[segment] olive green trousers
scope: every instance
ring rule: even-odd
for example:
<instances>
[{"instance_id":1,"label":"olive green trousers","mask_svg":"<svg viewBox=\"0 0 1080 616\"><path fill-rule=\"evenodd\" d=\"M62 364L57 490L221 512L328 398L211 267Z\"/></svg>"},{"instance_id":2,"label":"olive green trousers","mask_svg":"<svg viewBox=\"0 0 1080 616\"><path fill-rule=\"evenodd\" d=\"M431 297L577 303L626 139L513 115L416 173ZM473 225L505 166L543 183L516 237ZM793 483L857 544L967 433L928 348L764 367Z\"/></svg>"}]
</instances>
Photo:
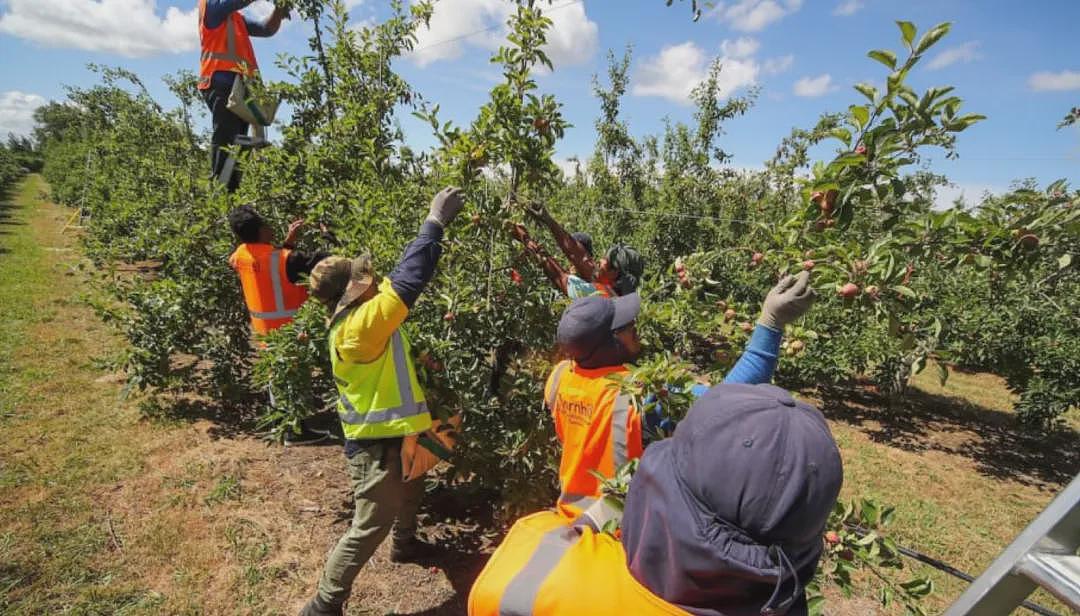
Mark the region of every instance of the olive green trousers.
<instances>
[{"instance_id":1,"label":"olive green trousers","mask_svg":"<svg viewBox=\"0 0 1080 616\"><path fill-rule=\"evenodd\" d=\"M424 492L424 479L402 482L401 449L402 438L373 440L365 443L363 448L348 459L347 464L350 476L355 509L351 526L338 542L328 557L318 588L319 597L326 603L339 605L349 598L353 580L393 527L395 541L411 539L415 534L417 511Z\"/></svg>"}]
</instances>

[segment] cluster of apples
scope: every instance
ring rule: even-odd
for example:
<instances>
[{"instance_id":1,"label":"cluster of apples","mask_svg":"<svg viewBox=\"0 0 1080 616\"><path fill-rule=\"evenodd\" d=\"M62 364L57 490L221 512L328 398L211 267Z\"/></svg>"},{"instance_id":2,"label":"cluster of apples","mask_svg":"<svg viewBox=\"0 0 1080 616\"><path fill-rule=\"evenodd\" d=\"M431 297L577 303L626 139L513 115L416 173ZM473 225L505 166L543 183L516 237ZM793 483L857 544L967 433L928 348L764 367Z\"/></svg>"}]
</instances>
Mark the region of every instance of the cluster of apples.
<instances>
[{"instance_id":1,"label":"cluster of apples","mask_svg":"<svg viewBox=\"0 0 1080 616\"><path fill-rule=\"evenodd\" d=\"M679 284L682 288L687 289L692 288L692 283L690 279L689 274L685 265L681 259L677 259L674 268L678 278Z\"/></svg>"}]
</instances>

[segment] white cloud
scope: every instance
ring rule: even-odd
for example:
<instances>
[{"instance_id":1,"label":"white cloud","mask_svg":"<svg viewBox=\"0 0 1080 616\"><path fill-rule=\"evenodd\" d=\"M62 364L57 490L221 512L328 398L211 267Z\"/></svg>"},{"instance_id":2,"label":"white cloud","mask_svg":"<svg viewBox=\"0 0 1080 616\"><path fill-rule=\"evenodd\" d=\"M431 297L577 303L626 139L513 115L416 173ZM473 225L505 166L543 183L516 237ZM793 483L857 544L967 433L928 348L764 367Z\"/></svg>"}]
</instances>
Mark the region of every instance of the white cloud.
<instances>
[{"instance_id":1,"label":"white cloud","mask_svg":"<svg viewBox=\"0 0 1080 616\"><path fill-rule=\"evenodd\" d=\"M778 74L786 71L790 69L794 62L794 56L789 54L781 57L767 59L764 63L763 68L764 72L768 74Z\"/></svg>"},{"instance_id":2,"label":"white cloud","mask_svg":"<svg viewBox=\"0 0 1080 616\"><path fill-rule=\"evenodd\" d=\"M707 58L703 50L691 41L663 48L658 56L646 59L642 62L632 88L633 94L641 96L657 96L683 104L688 103L691 91L706 76Z\"/></svg>"},{"instance_id":3,"label":"white cloud","mask_svg":"<svg viewBox=\"0 0 1080 616\"><path fill-rule=\"evenodd\" d=\"M1058 73L1047 72L1047 71L1035 73L1029 79L1029 86L1032 90L1039 91L1059 91L1080 90L1080 72L1067 70L1064 70Z\"/></svg>"},{"instance_id":4,"label":"white cloud","mask_svg":"<svg viewBox=\"0 0 1080 616\"><path fill-rule=\"evenodd\" d=\"M141 57L164 53L189 52L198 48L197 7L184 11L171 6L159 16L155 0L6 0L7 11L0 16L0 32L40 43L48 46L114 53L130 57Z\"/></svg>"},{"instance_id":5,"label":"white cloud","mask_svg":"<svg viewBox=\"0 0 1080 616\"><path fill-rule=\"evenodd\" d=\"M574 178L579 168L582 173L586 173L586 168L587 158L576 156L572 156L563 158L557 157L552 159L554 163L567 178Z\"/></svg>"},{"instance_id":6,"label":"white cloud","mask_svg":"<svg viewBox=\"0 0 1080 616\"><path fill-rule=\"evenodd\" d=\"M723 55L735 58L742 58L754 55L760 47L760 43L756 39L749 37L742 37L734 41L724 40L721 44L721 50Z\"/></svg>"},{"instance_id":7,"label":"white cloud","mask_svg":"<svg viewBox=\"0 0 1080 616\"><path fill-rule=\"evenodd\" d=\"M826 73L816 77L805 77L801 78L795 82L793 89L794 95L802 97L819 97L835 89L835 87L832 83L832 78L830 74Z\"/></svg>"},{"instance_id":8,"label":"white cloud","mask_svg":"<svg viewBox=\"0 0 1080 616\"><path fill-rule=\"evenodd\" d=\"M544 49L556 67L585 63L594 56L598 47L598 25L586 15L584 2L576 2L572 4L554 5L546 14L554 21L547 33L547 43Z\"/></svg>"},{"instance_id":9,"label":"white cloud","mask_svg":"<svg viewBox=\"0 0 1080 616\"><path fill-rule=\"evenodd\" d=\"M961 183L950 183L950 185L935 187L934 208L938 210L951 209L958 198L967 206L974 206L981 202L986 193L997 194L1004 192L1003 188L987 184Z\"/></svg>"},{"instance_id":10,"label":"white cloud","mask_svg":"<svg viewBox=\"0 0 1080 616\"><path fill-rule=\"evenodd\" d=\"M728 5L720 4L710 14L729 24L736 30L748 32L760 31L772 23L796 11L801 7L803 0L739 0Z\"/></svg>"},{"instance_id":11,"label":"white cloud","mask_svg":"<svg viewBox=\"0 0 1080 616\"><path fill-rule=\"evenodd\" d=\"M243 10L253 21L263 21L270 17L274 9L273 3L269 0L257 0Z\"/></svg>"},{"instance_id":12,"label":"white cloud","mask_svg":"<svg viewBox=\"0 0 1080 616\"><path fill-rule=\"evenodd\" d=\"M864 4L863 0L844 0L833 10L833 15L840 16L851 16L863 8L864 8Z\"/></svg>"},{"instance_id":13,"label":"white cloud","mask_svg":"<svg viewBox=\"0 0 1080 616\"><path fill-rule=\"evenodd\" d=\"M971 41L958 46L945 49L936 56L927 64L927 68L931 70L938 70L957 63L968 63L982 58L982 54L978 52L979 41Z\"/></svg>"},{"instance_id":14,"label":"white cloud","mask_svg":"<svg viewBox=\"0 0 1080 616\"><path fill-rule=\"evenodd\" d=\"M33 112L48 101L43 97L35 94L30 94L17 91L0 92L0 138L5 138L10 133L22 136L28 135L34 127Z\"/></svg>"},{"instance_id":15,"label":"white cloud","mask_svg":"<svg viewBox=\"0 0 1080 616\"><path fill-rule=\"evenodd\" d=\"M663 48L658 56L644 59L638 70L632 89L633 94L640 96L657 96L681 104L689 104L691 91L707 77L710 59L704 50L691 41ZM720 59L722 66L718 82L720 92L725 96L729 96L740 88L756 83L761 68L754 58L723 55ZM746 51L746 45L740 46L739 42L724 41L720 46L731 51Z\"/></svg>"},{"instance_id":16,"label":"white cloud","mask_svg":"<svg viewBox=\"0 0 1080 616\"><path fill-rule=\"evenodd\" d=\"M453 60L462 56L468 46L493 51L504 43L507 33L505 23L513 11L513 4L500 0L442 0L435 4L435 9L428 28L418 29L416 47L409 57L416 64L422 67L441 60ZM542 8L554 24L547 32L548 42L543 49L556 66L585 63L595 54L598 44L598 25L586 16L584 4L578 1L570 1Z\"/></svg>"}]
</instances>

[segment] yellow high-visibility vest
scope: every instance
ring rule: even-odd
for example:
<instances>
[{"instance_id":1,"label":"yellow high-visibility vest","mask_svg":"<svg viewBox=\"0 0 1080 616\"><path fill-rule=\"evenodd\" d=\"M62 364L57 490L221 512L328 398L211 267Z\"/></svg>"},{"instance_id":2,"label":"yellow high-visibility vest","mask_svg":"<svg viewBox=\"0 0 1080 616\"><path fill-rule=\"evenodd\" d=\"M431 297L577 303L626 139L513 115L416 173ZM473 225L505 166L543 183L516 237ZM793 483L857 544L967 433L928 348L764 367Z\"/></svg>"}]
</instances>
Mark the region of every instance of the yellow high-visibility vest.
<instances>
[{"instance_id":1,"label":"yellow high-visibility vest","mask_svg":"<svg viewBox=\"0 0 1080 616\"><path fill-rule=\"evenodd\" d=\"M372 362L362 363L349 361L340 356L334 346L337 329L347 318L351 311L338 316L331 328L329 339L332 370L339 394L337 408L346 439L373 439L405 436L422 432L430 428L432 422L424 394L419 384L411 356L409 342L400 330L395 331L382 354Z\"/></svg>"}]
</instances>

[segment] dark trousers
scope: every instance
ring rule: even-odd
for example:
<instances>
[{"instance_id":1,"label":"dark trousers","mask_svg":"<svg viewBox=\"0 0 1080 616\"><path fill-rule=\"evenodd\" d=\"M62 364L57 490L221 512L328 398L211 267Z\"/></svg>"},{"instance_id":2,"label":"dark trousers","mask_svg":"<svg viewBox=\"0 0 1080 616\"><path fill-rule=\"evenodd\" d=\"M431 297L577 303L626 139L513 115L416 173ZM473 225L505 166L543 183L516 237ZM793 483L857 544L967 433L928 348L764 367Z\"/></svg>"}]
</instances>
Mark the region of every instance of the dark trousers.
<instances>
[{"instance_id":1,"label":"dark trousers","mask_svg":"<svg viewBox=\"0 0 1080 616\"><path fill-rule=\"evenodd\" d=\"M231 90L231 80L228 86L212 83L210 88L201 91L204 99L211 112L213 129L211 141L211 159L212 177L224 182L221 174L225 168L229 153L221 147L232 145L236 137L247 134L249 124L227 109L228 97ZM231 193L238 187L240 179L240 171L235 167L227 183L227 190Z\"/></svg>"}]
</instances>

